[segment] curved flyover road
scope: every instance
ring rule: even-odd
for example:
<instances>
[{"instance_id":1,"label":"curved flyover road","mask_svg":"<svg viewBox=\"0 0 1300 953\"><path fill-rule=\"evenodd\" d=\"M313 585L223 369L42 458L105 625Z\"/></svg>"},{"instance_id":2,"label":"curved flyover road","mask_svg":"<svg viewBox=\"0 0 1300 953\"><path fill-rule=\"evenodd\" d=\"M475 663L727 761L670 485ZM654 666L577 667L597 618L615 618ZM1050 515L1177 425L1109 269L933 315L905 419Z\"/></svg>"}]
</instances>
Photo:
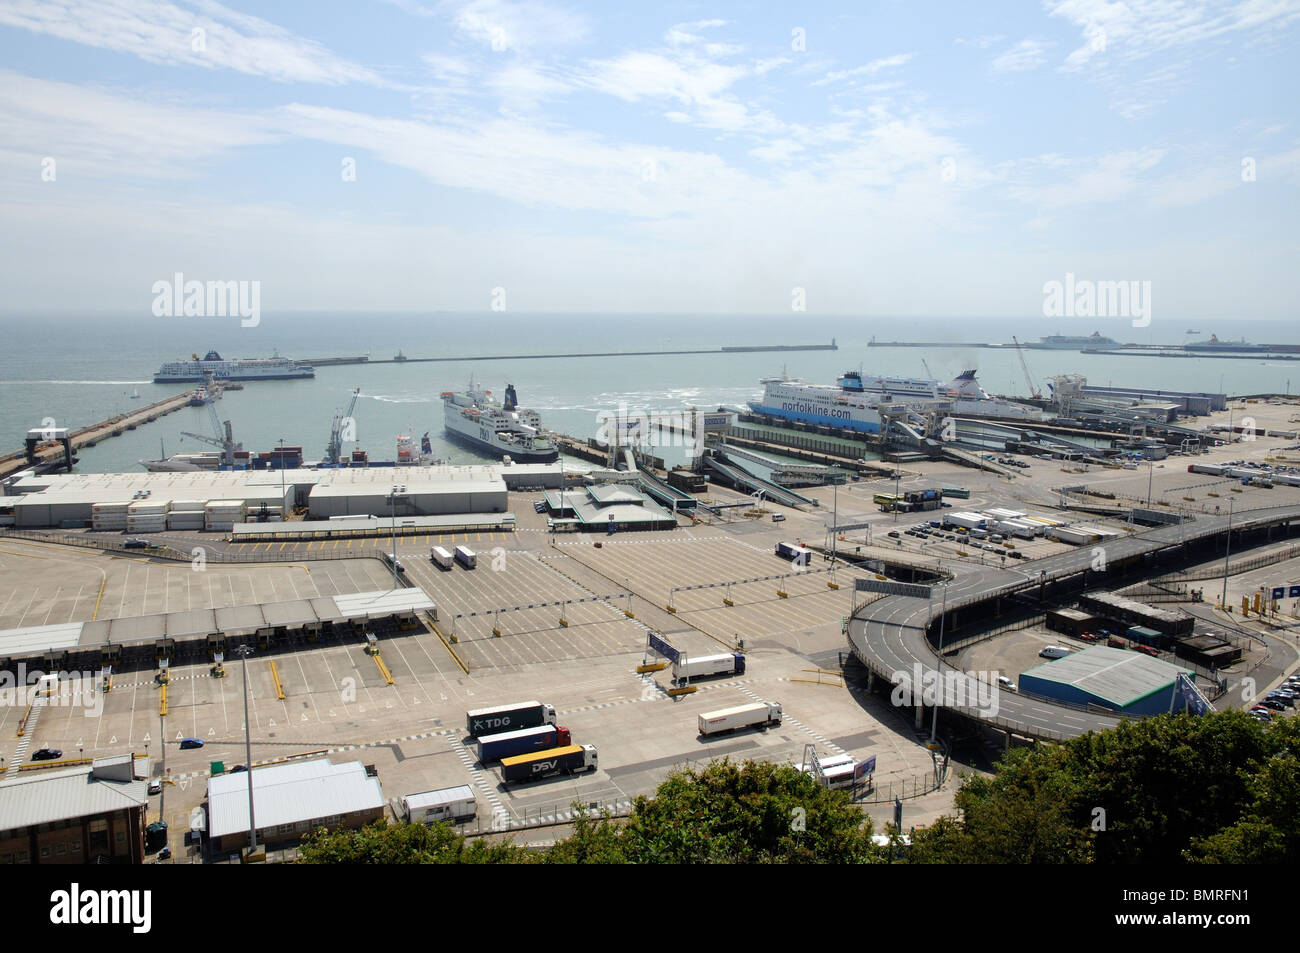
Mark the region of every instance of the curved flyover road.
<instances>
[{"instance_id":1,"label":"curved flyover road","mask_svg":"<svg viewBox=\"0 0 1300 953\"><path fill-rule=\"evenodd\" d=\"M1048 703L1006 691L996 691L989 702L989 687L941 663L925 632L931 622L940 612L946 588L946 612L977 605L1090 569L1094 558L1092 546L1029 562L1010 570L969 564L954 566L955 576L946 586L935 586L932 599L890 594L859 609L850 620L848 635L851 650L868 669L895 685L913 685L928 705L932 700L984 722L1032 738L1062 739L1113 727L1121 720L1116 716ZM1104 549L1107 563L1178 547L1183 542L1224 534L1228 527L1228 515L1200 516L1193 522L1165 526L1095 544ZM1231 515L1231 531L1263 528L1300 519L1300 504L1251 510Z\"/></svg>"}]
</instances>

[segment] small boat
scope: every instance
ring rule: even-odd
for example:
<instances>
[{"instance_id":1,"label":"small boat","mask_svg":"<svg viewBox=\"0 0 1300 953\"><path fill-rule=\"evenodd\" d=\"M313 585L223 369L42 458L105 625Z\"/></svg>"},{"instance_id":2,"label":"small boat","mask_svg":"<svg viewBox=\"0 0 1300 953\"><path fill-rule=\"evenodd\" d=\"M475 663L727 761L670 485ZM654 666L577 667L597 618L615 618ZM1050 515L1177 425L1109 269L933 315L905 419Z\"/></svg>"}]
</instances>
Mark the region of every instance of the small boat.
<instances>
[{"instance_id":1,"label":"small boat","mask_svg":"<svg viewBox=\"0 0 1300 953\"><path fill-rule=\"evenodd\" d=\"M409 360L402 352L399 348L399 351L393 360L396 362L404 362Z\"/></svg>"},{"instance_id":2,"label":"small boat","mask_svg":"<svg viewBox=\"0 0 1300 953\"><path fill-rule=\"evenodd\" d=\"M139 399L140 395L139 396L138 388L135 388L130 396L131 399Z\"/></svg>"}]
</instances>

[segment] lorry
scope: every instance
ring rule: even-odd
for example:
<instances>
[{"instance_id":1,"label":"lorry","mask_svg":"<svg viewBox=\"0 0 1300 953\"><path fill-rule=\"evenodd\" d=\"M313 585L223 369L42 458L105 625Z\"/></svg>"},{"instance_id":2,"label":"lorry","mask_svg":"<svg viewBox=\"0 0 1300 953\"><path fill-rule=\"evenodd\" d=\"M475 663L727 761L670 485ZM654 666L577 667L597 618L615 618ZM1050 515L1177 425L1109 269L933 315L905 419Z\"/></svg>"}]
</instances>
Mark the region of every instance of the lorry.
<instances>
[{"instance_id":1,"label":"lorry","mask_svg":"<svg viewBox=\"0 0 1300 953\"><path fill-rule=\"evenodd\" d=\"M779 703L771 702L760 702L746 705L703 713L698 716L698 733L705 737L749 727L757 727L761 729L781 724L782 718L782 710Z\"/></svg>"},{"instance_id":2,"label":"lorry","mask_svg":"<svg viewBox=\"0 0 1300 953\"><path fill-rule=\"evenodd\" d=\"M785 542L778 542L775 547L775 555L803 565L808 565L811 555L811 550L800 544L793 544Z\"/></svg>"},{"instance_id":3,"label":"lorry","mask_svg":"<svg viewBox=\"0 0 1300 953\"><path fill-rule=\"evenodd\" d=\"M447 571L453 569L453 559L452 554L445 549L439 546L433 546L430 551L430 557L432 562L442 570Z\"/></svg>"},{"instance_id":4,"label":"lorry","mask_svg":"<svg viewBox=\"0 0 1300 953\"><path fill-rule=\"evenodd\" d=\"M457 546L455 549L455 560L461 564L466 569L475 569L477 560L476 554L471 550L464 546Z\"/></svg>"},{"instance_id":5,"label":"lorry","mask_svg":"<svg viewBox=\"0 0 1300 953\"><path fill-rule=\"evenodd\" d=\"M570 733L567 727L548 725L539 726L484 736L478 739L479 762L486 764L512 756L560 747L566 747L572 743Z\"/></svg>"},{"instance_id":6,"label":"lorry","mask_svg":"<svg viewBox=\"0 0 1300 953\"><path fill-rule=\"evenodd\" d=\"M477 801L469 784L404 796L399 801L400 813L408 823L431 823L439 821L459 821L475 818L477 811Z\"/></svg>"},{"instance_id":7,"label":"lorry","mask_svg":"<svg viewBox=\"0 0 1300 953\"><path fill-rule=\"evenodd\" d=\"M554 707L548 704L533 700L468 711L467 715L467 726L468 734L476 738L488 735L514 731L546 724L556 725L556 715Z\"/></svg>"},{"instance_id":8,"label":"lorry","mask_svg":"<svg viewBox=\"0 0 1300 953\"><path fill-rule=\"evenodd\" d=\"M689 678L698 678L719 675L743 674L746 669L744 654L736 653L723 653L693 657L681 656L672 664L672 678L679 683Z\"/></svg>"},{"instance_id":9,"label":"lorry","mask_svg":"<svg viewBox=\"0 0 1300 953\"><path fill-rule=\"evenodd\" d=\"M507 784L540 778L560 773L574 773L580 770L595 771L598 766L597 749L591 745L570 745L506 758L501 761L503 781Z\"/></svg>"}]
</instances>

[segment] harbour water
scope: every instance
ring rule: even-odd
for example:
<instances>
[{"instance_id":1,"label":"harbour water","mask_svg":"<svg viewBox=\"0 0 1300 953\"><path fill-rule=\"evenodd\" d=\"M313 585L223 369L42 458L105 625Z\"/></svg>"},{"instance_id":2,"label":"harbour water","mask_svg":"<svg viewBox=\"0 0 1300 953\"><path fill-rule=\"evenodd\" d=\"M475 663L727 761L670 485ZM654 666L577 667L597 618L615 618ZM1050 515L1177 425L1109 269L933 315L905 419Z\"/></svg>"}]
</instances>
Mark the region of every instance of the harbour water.
<instances>
[{"instance_id":1,"label":"harbour water","mask_svg":"<svg viewBox=\"0 0 1300 953\"><path fill-rule=\"evenodd\" d=\"M215 406L221 420L232 419L236 439L253 451L300 444L308 461L323 455L332 418L358 386L357 443L375 459L393 459L398 433L430 434L436 455L468 464L489 459L444 438L441 392L462 386L471 374L498 395L513 382L523 406L538 410L548 428L582 438L597 436L601 415L741 405L763 393L759 378L781 374L829 384L844 370L860 366L869 373L928 377L922 358L936 377L948 380L964 369L977 368L982 385L992 393L1023 395L1028 391L1015 351L959 345L1094 331L1134 343L1183 343L1186 322L1133 330L1125 322L1012 319L889 319L810 315L608 315L264 313L258 327L242 328L237 319L160 318L144 315L74 313L0 316L6 342L0 356L0 449L18 449L28 428L45 424L77 427L187 389L187 385L154 385L151 376L161 363L216 348L226 358L282 355L293 358L360 354L457 357L507 352L610 351L838 342L840 350L471 362L319 366L314 380L249 382L242 391L228 391ZM1024 355L1040 386L1055 374L1082 373L1094 382L1237 393L1280 392L1300 387L1300 362L1119 357L1039 350ZM138 470L138 459L157 457L161 439L168 454L211 449L180 432L210 433L208 410L191 407L80 452L80 471ZM1204 330L1254 341L1300 343L1300 331L1294 324L1236 321ZM946 340L955 346L935 349L868 347L876 339ZM685 451L670 446L655 452L671 462L683 460Z\"/></svg>"}]
</instances>

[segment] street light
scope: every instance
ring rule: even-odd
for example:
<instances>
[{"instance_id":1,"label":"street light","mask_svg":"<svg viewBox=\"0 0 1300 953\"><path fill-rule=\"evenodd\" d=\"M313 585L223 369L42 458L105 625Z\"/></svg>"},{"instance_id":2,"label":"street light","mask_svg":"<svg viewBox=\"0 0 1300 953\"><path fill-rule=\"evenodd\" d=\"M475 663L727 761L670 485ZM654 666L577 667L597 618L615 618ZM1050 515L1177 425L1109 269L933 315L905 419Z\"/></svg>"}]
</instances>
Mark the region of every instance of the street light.
<instances>
[{"instance_id":1,"label":"street light","mask_svg":"<svg viewBox=\"0 0 1300 953\"><path fill-rule=\"evenodd\" d=\"M394 583L394 589L399 588L398 567L396 544L395 519L395 509L399 494L399 486L393 485L388 499L391 509L391 530L392 552L392 568Z\"/></svg>"},{"instance_id":2,"label":"street light","mask_svg":"<svg viewBox=\"0 0 1300 953\"><path fill-rule=\"evenodd\" d=\"M1232 513L1234 500L1229 499L1229 511L1226 538L1223 583L1220 606L1226 609L1227 605L1226 600L1226 590L1228 578L1229 559L1231 539L1231 533Z\"/></svg>"},{"instance_id":3,"label":"street light","mask_svg":"<svg viewBox=\"0 0 1300 953\"><path fill-rule=\"evenodd\" d=\"M256 829L254 813L253 778L251 751L251 726L249 718L248 702L247 659L248 655L252 654L252 648L246 644L241 644L234 651L240 655L242 661L245 731L246 759L246 771L248 787L249 819L249 854L250 858L256 851Z\"/></svg>"},{"instance_id":4,"label":"street light","mask_svg":"<svg viewBox=\"0 0 1300 953\"><path fill-rule=\"evenodd\" d=\"M939 689L940 694L942 695L944 681L943 676L943 668L942 649L946 616L946 600L947 588L946 584L943 588L943 595L938 647L938 669L937 669ZM937 728L937 719L939 707L938 699L936 700L932 721L932 730L930 739L932 743L936 740Z\"/></svg>"}]
</instances>

